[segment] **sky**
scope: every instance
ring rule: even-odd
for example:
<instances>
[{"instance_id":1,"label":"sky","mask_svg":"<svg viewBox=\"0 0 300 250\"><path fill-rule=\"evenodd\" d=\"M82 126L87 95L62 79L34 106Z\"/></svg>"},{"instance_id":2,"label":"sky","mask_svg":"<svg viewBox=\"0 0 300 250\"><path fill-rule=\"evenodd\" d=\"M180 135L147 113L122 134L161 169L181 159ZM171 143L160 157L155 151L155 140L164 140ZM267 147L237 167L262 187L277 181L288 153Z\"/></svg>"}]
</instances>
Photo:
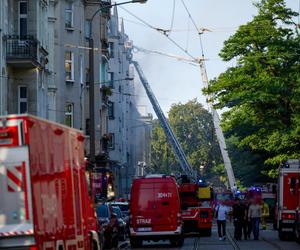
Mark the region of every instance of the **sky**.
<instances>
[{"instance_id":1,"label":"sky","mask_svg":"<svg viewBox=\"0 0 300 250\"><path fill-rule=\"evenodd\" d=\"M171 29L169 36L173 40L194 57L201 57L201 49L198 35L181 1L185 3L198 28L203 28L211 30L203 33L202 40L207 73L210 80L216 77L228 67L234 65L234 62L227 63L223 62L218 55L223 46L224 41L228 39L237 30L239 26L250 21L257 12L252 0L148 0L146 4L134 3L118 7L118 16L124 20L125 31L134 45L145 49L159 51L165 53L176 55L180 57L189 58L186 54L179 49L163 35L155 30L151 29L143 24L137 19L124 10L125 9L129 11L143 20L155 27L165 29ZM143 69L145 75L163 110L166 115L173 103L184 103L192 99L196 98L207 108L204 97L201 91L203 87L199 67L173 59L158 55L136 52L133 59L138 61ZM286 5L299 13L300 0L286 0ZM139 100L140 104L147 104L148 100L146 95L142 90L139 94ZM149 112L154 113L149 104ZM175 2L175 10L173 16L173 10Z\"/></svg>"}]
</instances>

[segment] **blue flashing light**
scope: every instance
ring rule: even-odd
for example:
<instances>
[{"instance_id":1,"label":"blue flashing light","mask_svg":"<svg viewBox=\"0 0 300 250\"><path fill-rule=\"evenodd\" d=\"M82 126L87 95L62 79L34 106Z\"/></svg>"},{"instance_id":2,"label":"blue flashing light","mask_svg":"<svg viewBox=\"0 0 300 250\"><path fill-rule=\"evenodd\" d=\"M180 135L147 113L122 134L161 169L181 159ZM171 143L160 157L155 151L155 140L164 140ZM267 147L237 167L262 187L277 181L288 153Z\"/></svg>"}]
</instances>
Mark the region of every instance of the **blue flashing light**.
<instances>
[{"instance_id":1,"label":"blue flashing light","mask_svg":"<svg viewBox=\"0 0 300 250\"><path fill-rule=\"evenodd\" d=\"M203 183L203 180L201 179L200 178L198 182L200 183Z\"/></svg>"}]
</instances>

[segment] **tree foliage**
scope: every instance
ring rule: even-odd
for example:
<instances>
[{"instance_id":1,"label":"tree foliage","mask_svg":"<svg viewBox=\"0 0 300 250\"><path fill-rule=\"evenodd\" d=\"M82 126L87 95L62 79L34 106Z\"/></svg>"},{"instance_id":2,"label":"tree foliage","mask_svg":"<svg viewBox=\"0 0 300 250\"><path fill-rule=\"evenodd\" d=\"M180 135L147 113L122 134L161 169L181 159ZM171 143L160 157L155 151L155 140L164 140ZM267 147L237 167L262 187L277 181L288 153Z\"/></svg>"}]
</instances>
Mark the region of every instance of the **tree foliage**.
<instances>
[{"instance_id":1,"label":"tree foliage","mask_svg":"<svg viewBox=\"0 0 300 250\"><path fill-rule=\"evenodd\" d=\"M300 158L300 136L300 35L292 19L299 14L286 7L285 0L262 0L254 5L258 8L258 13L253 20L242 26L226 41L220 55L224 61L236 60L236 66L229 68L210 83L209 87L203 91L212 96L216 108L230 108L223 115L223 126L228 137L232 136L234 144L239 147L248 149L258 157L259 161L263 161L266 166L261 166L262 170L271 173L275 166L289 158Z\"/></svg>"},{"instance_id":2,"label":"tree foliage","mask_svg":"<svg viewBox=\"0 0 300 250\"><path fill-rule=\"evenodd\" d=\"M169 112L169 122L174 132L186 155L191 166L198 170L201 165L204 166L204 170L205 176L210 177L212 168L222 162L219 147L215 137L213 124L211 114L199 103L195 99L184 104L173 104ZM152 133L152 140L151 144L152 154L152 167L154 172L159 173L164 173L168 174L172 173L181 172L180 166L174 154L171 146L167 142L165 134L158 121L156 119Z\"/></svg>"}]
</instances>

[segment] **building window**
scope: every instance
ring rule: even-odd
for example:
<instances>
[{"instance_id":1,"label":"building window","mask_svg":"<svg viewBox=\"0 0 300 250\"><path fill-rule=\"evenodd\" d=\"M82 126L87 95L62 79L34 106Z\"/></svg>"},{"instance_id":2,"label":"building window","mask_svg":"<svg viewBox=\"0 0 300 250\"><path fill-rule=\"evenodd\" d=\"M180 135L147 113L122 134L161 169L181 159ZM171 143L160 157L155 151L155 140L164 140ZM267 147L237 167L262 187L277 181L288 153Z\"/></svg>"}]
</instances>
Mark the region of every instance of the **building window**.
<instances>
[{"instance_id":1,"label":"building window","mask_svg":"<svg viewBox=\"0 0 300 250\"><path fill-rule=\"evenodd\" d=\"M109 56L110 58L114 58L114 43L113 42L109 42L109 49L108 47L109 52Z\"/></svg>"},{"instance_id":2,"label":"building window","mask_svg":"<svg viewBox=\"0 0 300 250\"><path fill-rule=\"evenodd\" d=\"M111 120L115 119L114 118L114 103L110 101L108 103L108 118Z\"/></svg>"},{"instance_id":3,"label":"building window","mask_svg":"<svg viewBox=\"0 0 300 250\"><path fill-rule=\"evenodd\" d=\"M114 150L115 148L115 134L113 133L109 133L108 150L109 149Z\"/></svg>"},{"instance_id":4,"label":"building window","mask_svg":"<svg viewBox=\"0 0 300 250\"><path fill-rule=\"evenodd\" d=\"M27 1L20 1L19 4L19 20L18 24L19 30L19 35L21 38L27 36L27 11L28 13L27 5Z\"/></svg>"},{"instance_id":5,"label":"building window","mask_svg":"<svg viewBox=\"0 0 300 250\"><path fill-rule=\"evenodd\" d=\"M90 19L86 19L85 22L85 38L89 39L91 34L91 20Z\"/></svg>"},{"instance_id":6,"label":"building window","mask_svg":"<svg viewBox=\"0 0 300 250\"><path fill-rule=\"evenodd\" d=\"M65 125L70 126L68 127L73 127L74 123L73 125L74 108L74 107L73 103L66 103L65 108Z\"/></svg>"},{"instance_id":7,"label":"building window","mask_svg":"<svg viewBox=\"0 0 300 250\"><path fill-rule=\"evenodd\" d=\"M80 84L83 85L84 85L84 64L83 55L80 55Z\"/></svg>"},{"instance_id":8,"label":"building window","mask_svg":"<svg viewBox=\"0 0 300 250\"><path fill-rule=\"evenodd\" d=\"M28 109L28 98L27 87L25 86L18 86L18 113L26 113Z\"/></svg>"},{"instance_id":9,"label":"building window","mask_svg":"<svg viewBox=\"0 0 300 250\"><path fill-rule=\"evenodd\" d=\"M108 85L110 88L114 88L114 73L113 72L109 72L108 75Z\"/></svg>"},{"instance_id":10,"label":"building window","mask_svg":"<svg viewBox=\"0 0 300 250\"><path fill-rule=\"evenodd\" d=\"M66 2L65 13L65 27L68 28L73 28L73 3L71 2Z\"/></svg>"},{"instance_id":11,"label":"building window","mask_svg":"<svg viewBox=\"0 0 300 250\"><path fill-rule=\"evenodd\" d=\"M99 65L100 69L100 83L104 84L105 85L107 81L107 67L108 65L106 61L101 61L103 62Z\"/></svg>"},{"instance_id":12,"label":"building window","mask_svg":"<svg viewBox=\"0 0 300 250\"><path fill-rule=\"evenodd\" d=\"M65 54L65 67L66 81L74 81L74 56L73 52L69 51L66 51Z\"/></svg>"},{"instance_id":13,"label":"building window","mask_svg":"<svg viewBox=\"0 0 300 250\"><path fill-rule=\"evenodd\" d=\"M107 22L106 27L106 29L109 35L111 34L111 26L110 22Z\"/></svg>"}]
</instances>

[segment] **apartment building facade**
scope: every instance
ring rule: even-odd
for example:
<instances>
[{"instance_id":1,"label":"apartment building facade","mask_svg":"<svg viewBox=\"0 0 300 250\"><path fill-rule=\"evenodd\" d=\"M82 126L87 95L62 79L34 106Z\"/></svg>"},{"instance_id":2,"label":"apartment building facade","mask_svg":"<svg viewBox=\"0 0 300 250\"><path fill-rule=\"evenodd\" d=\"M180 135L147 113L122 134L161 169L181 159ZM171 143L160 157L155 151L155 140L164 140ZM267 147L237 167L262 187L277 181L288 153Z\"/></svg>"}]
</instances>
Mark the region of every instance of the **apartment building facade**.
<instances>
[{"instance_id":1,"label":"apartment building facade","mask_svg":"<svg viewBox=\"0 0 300 250\"><path fill-rule=\"evenodd\" d=\"M133 78L130 74L130 55L126 45L128 38L124 31L124 26L123 21L119 22L117 7L114 7L112 11L111 17L108 28L109 56L108 79L106 85L111 88L111 95L108 102L108 129L111 140L109 150L109 154L111 162L111 165L115 175L117 190L119 191L119 195L123 195L128 192L130 185L127 174L128 174L129 162L130 155L129 152L129 141L128 128L130 125L130 104L132 97L131 87L133 84Z\"/></svg>"},{"instance_id":2,"label":"apartment building facade","mask_svg":"<svg viewBox=\"0 0 300 250\"><path fill-rule=\"evenodd\" d=\"M107 86L112 89L108 104L108 130L111 140L109 151L111 165L115 175L116 184L119 196L128 197L130 192L131 182L132 178L139 173L139 163L150 164L149 158L150 146L150 132L152 116L148 117L149 116L140 110L137 106L139 94L135 85L141 83L135 80L134 75L134 67L131 63L132 56L132 44L125 32L123 20L119 20L117 8L115 7L112 12L108 27L109 47L109 61ZM148 152L141 152L144 150Z\"/></svg>"},{"instance_id":3,"label":"apartment building facade","mask_svg":"<svg viewBox=\"0 0 300 250\"><path fill-rule=\"evenodd\" d=\"M51 77L51 63L48 58L51 47L50 48L49 33L44 31L47 30L51 33L51 26L48 25L48 20L50 8L49 0L24 0L20 1L10 0L2 0L0 4L0 36L1 40L0 45L0 111L2 115L12 113L30 113L45 118L48 116L47 100L48 94L48 87Z\"/></svg>"},{"instance_id":4,"label":"apartment building facade","mask_svg":"<svg viewBox=\"0 0 300 250\"><path fill-rule=\"evenodd\" d=\"M103 8L111 4L110 0L103 1L87 0L0 0L0 115L15 113L29 113L82 130L86 133L86 154L89 155L89 126L90 122L89 105L90 73L89 52L89 38L91 34L94 42L94 65L93 69L95 93L94 105L95 109L95 142L96 154L105 159L104 165L111 168L114 172L118 194L125 197L129 194L132 177L139 173L139 162L149 163L149 152L142 152L150 143L150 125L152 117L141 111L137 100L138 94L135 85L141 83L134 81L134 70L131 64L132 52L132 44L124 30L124 24L119 19L116 7L111 10ZM92 15L100 8L104 9L94 17L92 31L90 22Z\"/></svg>"},{"instance_id":5,"label":"apartment building facade","mask_svg":"<svg viewBox=\"0 0 300 250\"><path fill-rule=\"evenodd\" d=\"M89 128L89 62L88 57L89 49L88 44L90 33L90 19L97 9L110 5L111 1L67 0L0 0L0 114L21 113L29 113L83 130L88 134ZM107 24L110 14L109 8L102 10L94 19L92 35L94 42L94 67L95 91L95 102L96 154L102 153L100 147L102 135L107 133L107 108L103 101L106 92L102 91L100 82L104 81L107 77L108 51ZM87 135L87 154L88 152L89 139Z\"/></svg>"},{"instance_id":6,"label":"apartment building facade","mask_svg":"<svg viewBox=\"0 0 300 250\"><path fill-rule=\"evenodd\" d=\"M54 116L56 121L81 130L85 131L86 135L86 154L89 155L89 131L90 119L89 108L90 100L89 96L90 82L90 76L93 71L95 96L94 100L95 114L95 153L98 155L103 153L102 137L107 133L107 110L105 102L105 91L101 88L101 84L107 77L107 55L108 47L106 27L109 19L110 13L109 9L99 12L93 19L92 31L91 28L91 19L95 11L108 5L110 5L110 1L69 0L61 0L56 2L55 7L55 30L54 34L55 54L55 77L56 88L55 100L57 109ZM94 42L94 67L92 72L90 66L89 57L90 48L89 41L90 35Z\"/></svg>"}]
</instances>

